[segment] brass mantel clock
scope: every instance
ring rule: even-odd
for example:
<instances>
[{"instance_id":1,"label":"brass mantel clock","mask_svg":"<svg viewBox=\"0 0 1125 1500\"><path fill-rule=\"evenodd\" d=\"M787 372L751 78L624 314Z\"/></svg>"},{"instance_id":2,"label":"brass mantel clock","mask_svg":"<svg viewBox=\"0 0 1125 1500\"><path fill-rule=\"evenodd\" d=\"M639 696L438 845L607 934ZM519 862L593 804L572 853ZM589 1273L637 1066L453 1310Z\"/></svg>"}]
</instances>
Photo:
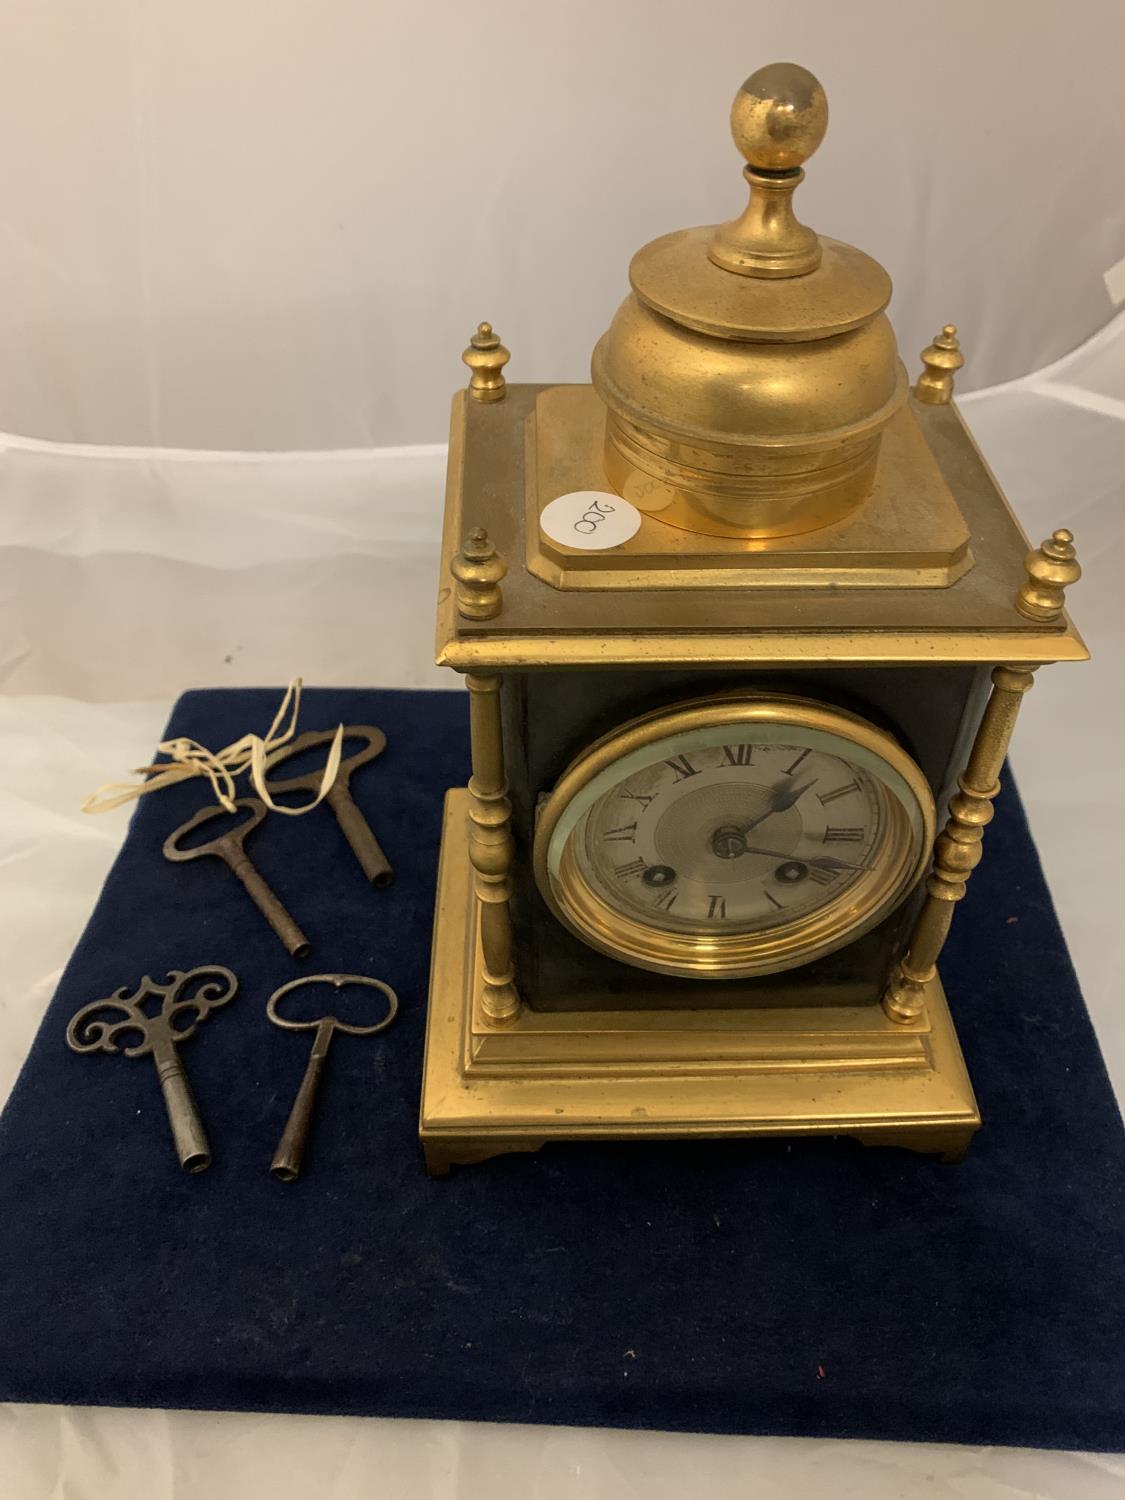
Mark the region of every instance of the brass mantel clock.
<instances>
[{"instance_id":1,"label":"brass mantel clock","mask_svg":"<svg viewBox=\"0 0 1125 1500\"><path fill-rule=\"evenodd\" d=\"M444 548L450 576L439 597L438 660L468 675L474 772L468 788L449 792L443 829L421 1120L430 1171L565 1139L840 1134L959 1158L981 1121L935 964L980 849L1019 704L1038 666L1088 655L1063 609L1064 588L1080 576L1070 533L1061 530L1032 552L950 399L962 355L952 326L934 339L911 391L885 313L891 281L874 259L798 223L792 197L828 123L824 91L805 69L782 63L757 71L736 95L731 121L751 194L734 222L670 233L639 250L630 267L631 292L593 353L592 386L508 385L508 352L484 323L464 355L472 378L453 406Z\"/></svg>"}]
</instances>

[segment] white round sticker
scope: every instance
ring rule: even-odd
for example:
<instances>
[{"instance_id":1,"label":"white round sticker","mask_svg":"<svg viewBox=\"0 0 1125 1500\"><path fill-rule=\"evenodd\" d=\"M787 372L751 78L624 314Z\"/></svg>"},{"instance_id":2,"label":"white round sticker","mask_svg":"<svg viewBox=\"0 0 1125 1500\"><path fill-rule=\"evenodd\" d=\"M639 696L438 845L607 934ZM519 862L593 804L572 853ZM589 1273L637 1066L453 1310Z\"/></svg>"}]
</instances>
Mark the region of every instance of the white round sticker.
<instances>
[{"instance_id":1,"label":"white round sticker","mask_svg":"<svg viewBox=\"0 0 1125 1500\"><path fill-rule=\"evenodd\" d=\"M579 491L563 495L546 504L540 516L540 529L554 542L585 550L602 550L619 546L633 536L641 526L642 514L636 507L616 494L592 491Z\"/></svg>"}]
</instances>

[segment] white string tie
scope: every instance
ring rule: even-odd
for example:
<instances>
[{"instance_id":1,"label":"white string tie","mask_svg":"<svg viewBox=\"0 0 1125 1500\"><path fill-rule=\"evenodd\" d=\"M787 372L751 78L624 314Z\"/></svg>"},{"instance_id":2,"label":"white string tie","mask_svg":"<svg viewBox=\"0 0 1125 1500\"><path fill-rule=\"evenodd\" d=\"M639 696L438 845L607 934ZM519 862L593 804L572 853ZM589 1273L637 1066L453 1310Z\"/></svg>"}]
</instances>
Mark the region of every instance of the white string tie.
<instances>
[{"instance_id":1,"label":"white string tie","mask_svg":"<svg viewBox=\"0 0 1125 1500\"><path fill-rule=\"evenodd\" d=\"M182 737L161 742L156 750L170 759L138 768L132 774L145 778L138 783L114 782L103 784L82 804L81 812L94 814L106 812L153 792L199 775L208 778L217 801L229 812L234 812L237 797L236 778L248 771L255 792L272 811L300 817L321 803L337 777L342 754L344 725L338 725L328 754L318 794L311 802L289 807L272 800L264 777L273 754L292 741L296 731L303 681L299 676L291 681L265 737L249 733L215 753L193 740Z\"/></svg>"}]
</instances>

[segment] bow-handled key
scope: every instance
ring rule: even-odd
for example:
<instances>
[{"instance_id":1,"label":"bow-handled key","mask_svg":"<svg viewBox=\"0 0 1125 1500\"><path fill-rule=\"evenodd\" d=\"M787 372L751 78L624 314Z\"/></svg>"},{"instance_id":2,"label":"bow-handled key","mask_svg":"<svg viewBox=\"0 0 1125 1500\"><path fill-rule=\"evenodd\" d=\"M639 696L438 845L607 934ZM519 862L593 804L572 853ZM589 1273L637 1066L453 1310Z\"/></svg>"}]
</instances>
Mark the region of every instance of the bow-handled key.
<instances>
[{"instance_id":1,"label":"bow-handled key","mask_svg":"<svg viewBox=\"0 0 1125 1500\"><path fill-rule=\"evenodd\" d=\"M393 870L370 826L356 805L350 793L350 779L355 770L377 757L385 747L386 739L382 731L371 725L344 726L344 739L362 739L367 742L355 753L341 758L336 776L326 794L326 800L368 880L376 887L386 887L393 879ZM271 796L299 791L319 792L323 775L322 769L284 780L275 780L270 773L288 759L317 746L329 744L335 737L337 730L307 731L271 755L267 762L265 781Z\"/></svg>"},{"instance_id":2,"label":"bow-handled key","mask_svg":"<svg viewBox=\"0 0 1125 1500\"><path fill-rule=\"evenodd\" d=\"M176 863L208 856L220 857L237 877L292 957L304 958L310 950L309 941L276 895L252 864L244 848L246 838L263 820L267 811L265 804L258 798L243 798L235 803L236 810L247 811L252 815L243 823L212 841L187 848L180 847L180 841L190 833L215 818L229 815L220 804L202 809L167 838L163 847L164 857Z\"/></svg>"},{"instance_id":3,"label":"bow-handled key","mask_svg":"<svg viewBox=\"0 0 1125 1500\"><path fill-rule=\"evenodd\" d=\"M123 1049L125 1057L153 1056L179 1160L185 1170L195 1174L211 1164L210 1148L189 1084L177 1052L178 1044L192 1036L201 1019L236 996L238 985L237 977L226 967L211 965L185 971L170 971L165 984L159 986L146 974L135 993L129 994L124 986L108 997L84 1005L69 1021L65 1038L74 1052L89 1053L99 1050L116 1054L121 1033L139 1032L140 1042ZM154 997L163 997L158 1013L148 1014L144 1004ZM177 1018L189 1011L195 1014L188 1026L177 1026ZM123 1011L121 1020L105 1019L105 1011Z\"/></svg>"},{"instance_id":4,"label":"bow-handled key","mask_svg":"<svg viewBox=\"0 0 1125 1500\"><path fill-rule=\"evenodd\" d=\"M279 1028L296 1031L313 1030L315 1035L305 1074L269 1170L282 1181L293 1181L299 1174L309 1130L311 1115L333 1032L337 1030L356 1036L374 1035L388 1027L397 1015L398 1001L394 990L384 982L367 976L335 973L302 976L282 986L272 994L267 1004L267 1017ZM363 1026L345 1022L330 1014L307 1020L292 1020L279 1015L277 1005L286 995L301 987L317 983L332 984L337 991L348 985L364 986L378 990L387 998L387 1013L375 1023Z\"/></svg>"}]
</instances>

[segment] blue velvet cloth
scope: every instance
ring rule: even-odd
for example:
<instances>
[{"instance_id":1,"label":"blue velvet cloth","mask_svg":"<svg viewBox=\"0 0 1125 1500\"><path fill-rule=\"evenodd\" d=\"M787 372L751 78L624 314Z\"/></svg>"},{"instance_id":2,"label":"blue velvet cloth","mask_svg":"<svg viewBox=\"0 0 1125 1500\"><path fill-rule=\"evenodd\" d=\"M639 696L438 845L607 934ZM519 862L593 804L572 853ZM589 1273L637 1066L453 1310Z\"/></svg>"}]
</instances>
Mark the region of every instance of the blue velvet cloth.
<instances>
[{"instance_id":1,"label":"blue velvet cloth","mask_svg":"<svg viewBox=\"0 0 1125 1500\"><path fill-rule=\"evenodd\" d=\"M962 1165L842 1141L558 1146L426 1179L415 1137L442 792L468 777L466 699L458 694L314 690L306 695L303 723L375 722L388 732L387 752L352 783L398 873L392 889L372 892L326 808L301 821L270 816L247 848L314 943L302 965L290 960L231 876L214 860L174 867L161 857L163 837L208 799L202 783L144 799L0 1123L0 1398L26 1401L341 1413L1111 1449L1125 1447L1122 1329L1125 1229L1122 1127L1015 790L1005 792L942 967L986 1123ZM210 1171L189 1177L175 1163L152 1062L67 1051L65 1023L82 1004L152 974L209 963L230 965L242 981L238 999L206 1020L181 1052L215 1151ZM285 1186L266 1171L307 1058L308 1040L271 1028L263 1013L269 992L297 972L362 971L387 979L401 995L399 1023L376 1039L338 1037L331 1051L303 1177ZM218 746L271 719L276 691L189 692L176 707L169 730Z\"/></svg>"}]
</instances>

